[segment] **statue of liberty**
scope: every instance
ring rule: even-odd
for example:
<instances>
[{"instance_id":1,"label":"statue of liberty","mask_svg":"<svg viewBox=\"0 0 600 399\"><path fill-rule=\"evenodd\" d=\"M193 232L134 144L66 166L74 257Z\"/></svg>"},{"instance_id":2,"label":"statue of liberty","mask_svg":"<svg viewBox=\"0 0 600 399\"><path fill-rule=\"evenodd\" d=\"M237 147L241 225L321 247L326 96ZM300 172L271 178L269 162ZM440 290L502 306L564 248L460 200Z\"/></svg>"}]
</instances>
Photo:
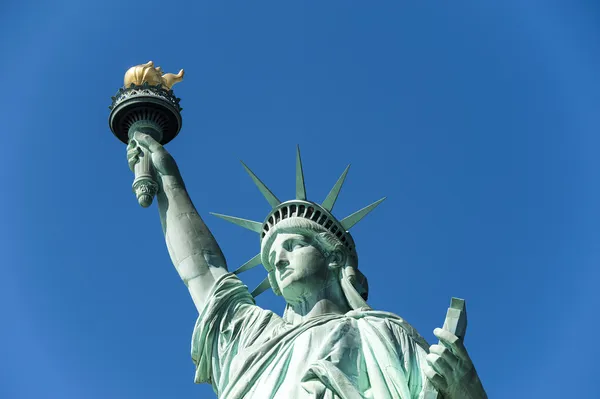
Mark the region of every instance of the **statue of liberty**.
<instances>
[{"instance_id":1,"label":"statue of liberty","mask_svg":"<svg viewBox=\"0 0 600 399\"><path fill-rule=\"evenodd\" d=\"M229 272L219 245L194 207L174 158L151 136L137 132L128 144L128 162L132 170L142 154L142 148L149 152L158 185L158 208L169 254L199 313L192 337L192 358L196 366L195 383L211 383L218 398L234 399L251 398L353 398L394 398L401 399L426 398L426 384L432 384L445 399L487 398L468 353L457 336L440 328L433 330L441 343L430 346L408 323L394 314L373 310L367 305L368 289L367 280L358 268L358 260L354 242L348 230L383 200L381 200L340 221L330 213L347 173L347 168L321 205L307 201L299 151L297 155L296 199L282 202L244 165L250 175L273 208L263 223L222 215L216 215L260 234L260 253L233 273ZM269 288L284 298L287 303L283 317L255 305L254 297ZM236 275L262 263L268 273L267 278L251 293Z\"/></svg>"},{"instance_id":2,"label":"statue of liberty","mask_svg":"<svg viewBox=\"0 0 600 399\"><path fill-rule=\"evenodd\" d=\"M171 86L183 78L183 70L178 74L165 74L150 62L132 68L125 74L125 85L114 98L109 124L117 137L128 144L127 153L129 166L136 175L133 187L141 206L149 206L156 192L160 219L171 260L188 290L199 314L192 335L191 355L196 367L195 383L211 383L217 397L224 399L431 399L480 399L488 398L462 341L466 320L462 318L462 329L436 328L434 333L440 342L431 346L403 319L391 313L374 310L366 303L369 293L367 279L359 269L355 244L349 230L384 199L378 201L341 220L333 216L332 210L348 171L344 172L322 204L307 200L299 149L296 160L296 198L282 203L248 167L243 165L272 208L263 223L217 214L221 218L256 232L260 238L260 253L231 274L217 242L194 207L174 158L162 146L175 136L181 127L179 100L173 96ZM283 316L257 306L253 298L270 288L286 300ZM267 278L251 293L236 275L261 264L267 269Z\"/></svg>"}]
</instances>

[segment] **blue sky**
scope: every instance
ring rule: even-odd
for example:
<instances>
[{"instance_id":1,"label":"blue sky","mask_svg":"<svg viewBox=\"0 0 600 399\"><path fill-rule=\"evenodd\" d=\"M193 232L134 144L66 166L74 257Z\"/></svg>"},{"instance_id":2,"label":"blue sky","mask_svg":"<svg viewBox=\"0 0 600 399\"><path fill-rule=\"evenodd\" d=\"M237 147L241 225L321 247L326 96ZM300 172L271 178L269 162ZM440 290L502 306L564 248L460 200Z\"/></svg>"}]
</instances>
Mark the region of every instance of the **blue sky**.
<instances>
[{"instance_id":1,"label":"blue sky","mask_svg":"<svg viewBox=\"0 0 600 399\"><path fill-rule=\"evenodd\" d=\"M132 175L127 166L125 146L114 138L107 125L108 106L128 67L151 60L167 71L187 70L184 82L174 87L183 107L183 130L167 148L177 159L194 202L221 245L232 270L253 256L260 245L253 234L210 216L210 211L261 220L270 208L241 167L242 158L282 200L294 196L294 145L301 145L309 200L322 201L348 162L353 166L333 213L341 218L385 195L388 199L353 230L363 271L370 278L371 306L401 315L433 343L432 330L442 324L451 296L465 297L470 320L465 342L491 398L588 398L596 395L595 370L600 352L596 343L600 249L599 67L600 63L600 5L592 0L552 1L318 1L141 2L25 1L5 0L0 18L0 51L3 69L2 125L0 263L0 398L214 398L210 385L194 385L189 341L197 312L168 258L156 209L141 209L130 190ZM281 313L283 300L267 292L257 302ZM242 276L251 288L265 276L258 268Z\"/></svg>"}]
</instances>

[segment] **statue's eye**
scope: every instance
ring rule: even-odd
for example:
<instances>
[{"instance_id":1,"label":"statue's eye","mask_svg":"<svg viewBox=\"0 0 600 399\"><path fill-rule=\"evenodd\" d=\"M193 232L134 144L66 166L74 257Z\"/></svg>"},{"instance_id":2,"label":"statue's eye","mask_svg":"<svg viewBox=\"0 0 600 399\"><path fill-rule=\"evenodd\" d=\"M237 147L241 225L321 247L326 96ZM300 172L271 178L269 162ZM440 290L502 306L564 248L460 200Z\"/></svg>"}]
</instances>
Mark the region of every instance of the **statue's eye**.
<instances>
[{"instance_id":1,"label":"statue's eye","mask_svg":"<svg viewBox=\"0 0 600 399\"><path fill-rule=\"evenodd\" d=\"M292 250L294 250L305 247L306 245L304 243L300 242L294 242L292 246Z\"/></svg>"}]
</instances>

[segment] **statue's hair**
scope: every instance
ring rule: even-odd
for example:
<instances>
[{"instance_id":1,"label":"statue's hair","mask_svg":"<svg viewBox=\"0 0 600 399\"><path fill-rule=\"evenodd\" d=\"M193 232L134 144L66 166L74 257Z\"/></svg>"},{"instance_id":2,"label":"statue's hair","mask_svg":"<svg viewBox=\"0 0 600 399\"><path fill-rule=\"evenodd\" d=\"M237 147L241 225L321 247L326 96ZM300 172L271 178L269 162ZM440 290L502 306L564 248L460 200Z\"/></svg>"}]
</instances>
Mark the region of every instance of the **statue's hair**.
<instances>
[{"instance_id":1,"label":"statue's hair","mask_svg":"<svg viewBox=\"0 0 600 399\"><path fill-rule=\"evenodd\" d=\"M269 253L272 245L278 233L297 234L302 235L310 239L312 244L322 252L325 257L336 251L342 252L345 256L345 263L340 269L339 278L348 301L352 308L364 307L368 305L364 302L368 296L368 285L366 277L358 270L358 258L355 250L349 250L336 236L319 224L310 220L298 217L291 217L281 221L266 234L261 243L261 255L263 266L267 269L269 281L273 290L276 295L282 295L277 283L275 276L275 265L270 264ZM345 287L344 280L352 286L354 293L346 292L348 287ZM357 300L356 296L362 298Z\"/></svg>"}]
</instances>

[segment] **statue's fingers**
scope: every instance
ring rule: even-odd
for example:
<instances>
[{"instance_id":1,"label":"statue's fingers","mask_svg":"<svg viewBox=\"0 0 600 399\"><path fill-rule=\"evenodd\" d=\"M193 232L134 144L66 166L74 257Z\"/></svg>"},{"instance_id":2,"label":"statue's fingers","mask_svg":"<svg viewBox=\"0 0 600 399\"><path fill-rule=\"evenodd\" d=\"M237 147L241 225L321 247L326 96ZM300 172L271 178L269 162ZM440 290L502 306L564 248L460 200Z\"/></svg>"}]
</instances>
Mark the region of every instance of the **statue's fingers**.
<instances>
[{"instance_id":1,"label":"statue's fingers","mask_svg":"<svg viewBox=\"0 0 600 399\"><path fill-rule=\"evenodd\" d=\"M154 139L154 138L147 134L139 132L135 132L133 138L133 139L137 141L139 145L141 145L146 148L152 153L159 152L164 150L163 146Z\"/></svg>"},{"instance_id":2,"label":"statue's fingers","mask_svg":"<svg viewBox=\"0 0 600 399\"><path fill-rule=\"evenodd\" d=\"M127 157L128 159L132 157L139 156L141 153L141 151L140 147L136 146L128 148L127 153Z\"/></svg>"},{"instance_id":3,"label":"statue's fingers","mask_svg":"<svg viewBox=\"0 0 600 399\"><path fill-rule=\"evenodd\" d=\"M453 345L455 343L459 341L459 338L454 334L449 331L446 330L441 328L435 328L433 332L439 339Z\"/></svg>"},{"instance_id":4,"label":"statue's fingers","mask_svg":"<svg viewBox=\"0 0 600 399\"><path fill-rule=\"evenodd\" d=\"M135 156L128 158L128 164L131 171L134 171L135 166L138 162L139 161L139 157Z\"/></svg>"},{"instance_id":5,"label":"statue's fingers","mask_svg":"<svg viewBox=\"0 0 600 399\"><path fill-rule=\"evenodd\" d=\"M439 338L440 342L445 346L451 350L455 355L462 359L467 359L469 358L461 339L460 339L454 334L446 330L437 327L434 331L434 335Z\"/></svg>"},{"instance_id":6,"label":"statue's fingers","mask_svg":"<svg viewBox=\"0 0 600 399\"><path fill-rule=\"evenodd\" d=\"M422 366L423 370L427 378L438 391L444 391L447 387L447 383L444 377L436 372L429 364L426 364Z\"/></svg>"},{"instance_id":7,"label":"statue's fingers","mask_svg":"<svg viewBox=\"0 0 600 399\"><path fill-rule=\"evenodd\" d=\"M133 172L133 169L135 165L139 160L139 154L141 153L141 149L140 148L136 146L137 147L129 147L128 151L127 152L127 158L129 167Z\"/></svg>"},{"instance_id":8,"label":"statue's fingers","mask_svg":"<svg viewBox=\"0 0 600 399\"><path fill-rule=\"evenodd\" d=\"M129 139L127 146L127 151L131 150L132 149L137 147L138 145L138 143L133 139Z\"/></svg>"},{"instance_id":9,"label":"statue's fingers","mask_svg":"<svg viewBox=\"0 0 600 399\"><path fill-rule=\"evenodd\" d=\"M434 344L429 347L430 352L442 358L450 367L454 369L458 366L459 360L456 355L443 345Z\"/></svg>"},{"instance_id":10,"label":"statue's fingers","mask_svg":"<svg viewBox=\"0 0 600 399\"><path fill-rule=\"evenodd\" d=\"M439 374L443 376L447 379L452 375L453 371L452 367L441 357L436 354L430 353L426 356L426 360L431 367Z\"/></svg>"}]
</instances>

